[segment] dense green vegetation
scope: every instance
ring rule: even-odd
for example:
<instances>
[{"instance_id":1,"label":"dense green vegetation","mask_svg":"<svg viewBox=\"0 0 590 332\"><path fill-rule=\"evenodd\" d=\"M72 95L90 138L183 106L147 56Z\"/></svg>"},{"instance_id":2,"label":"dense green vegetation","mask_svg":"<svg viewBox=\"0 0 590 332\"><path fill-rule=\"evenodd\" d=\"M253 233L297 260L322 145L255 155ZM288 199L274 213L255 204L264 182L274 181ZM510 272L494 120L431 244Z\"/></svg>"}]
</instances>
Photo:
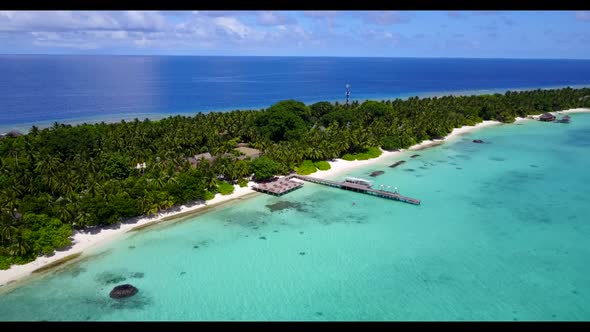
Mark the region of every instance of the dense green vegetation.
<instances>
[{"instance_id":1,"label":"dense green vegetation","mask_svg":"<svg viewBox=\"0 0 590 332\"><path fill-rule=\"evenodd\" d=\"M280 167L278 163L270 158L266 156L262 156L251 162L251 170L254 175L254 179L259 180L265 180L271 178L279 172Z\"/></svg>"},{"instance_id":2,"label":"dense green vegetation","mask_svg":"<svg viewBox=\"0 0 590 332\"><path fill-rule=\"evenodd\" d=\"M326 167L306 161L322 161L345 156L349 159L365 159L378 155L380 147L391 150L407 147L424 140L444 137L456 127L475 124L483 120L513 121L515 117L577 107L590 107L590 89L539 90L489 95L399 99L379 102L375 101L345 105L322 102L308 105L292 100L280 102L264 110L201 114L192 117L174 116L158 121L140 121L74 126L55 123L52 127L41 130L34 126L27 135L0 138L0 268L6 268L12 263L23 263L67 245L72 230L113 224L134 216L155 214L162 210L191 201L212 199L215 193L231 190L224 182L244 184L252 174L256 180L268 179L276 174L285 174L299 168ZM252 147L262 150L263 156L254 160L240 160L235 147L237 142L249 142ZM213 161L203 159L193 168L186 158L208 151L215 157ZM146 162L146 168L137 170L135 164Z\"/></svg>"},{"instance_id":3,"label":"dense green vegetation","mask_svg":"<svg viewBox=\"0 0 590 332\"><path fill-rule=\"evenodd\" d=\"M246 179L242 178L240 178L239 180L238 178L238 182L237 180L239 186L242 187L247 187L248 181Z\"/></svg>"},{"instance_id":4,"label":"dense green vegetation","mask_svg":"<svg viewBox=\"0 0 590 332\"><path fill-rule=\"evenodd\" d=\"M308 175L313 173L317 171L317 168L311 160L305 160L297 167L295 167L295 171L299 174L302 175Z\"/></svg>"},{"instance_id":5,"label":"dense green vegetation","mask_svg":"<svg viewBox=\"0 0 590 332\"><path fill-rule=\"evenodd\" d=\"M318 161L313 164L321 171L325 171L330 169L331 168L330 164L326 161Z\"/></svg>"},{"instance_id":6,"label":"dense green vegetation","mask_svg":"<svg viewBox=\"0 0 590 332\"><path fill-rule=\"evenodd\" d=\"M374 147L370 147L358 153L348 153L343 156L342 159L349 161L358 160L367 160L373 158L379 157L382 153L382 151L378 148Z\"/></svg>"},{"instance_id":7,"label":"dense green vegetation","mask_svg":"<svg viewBox=\"0 0 590 332\"><path fill-rule=\"evenodd\" d=\"M224 181L222 181L218 184L217 189L217 191L222 195L228 195L233 193L235 189L236 188L232 185Z\"/></svg>"}]
</instances>

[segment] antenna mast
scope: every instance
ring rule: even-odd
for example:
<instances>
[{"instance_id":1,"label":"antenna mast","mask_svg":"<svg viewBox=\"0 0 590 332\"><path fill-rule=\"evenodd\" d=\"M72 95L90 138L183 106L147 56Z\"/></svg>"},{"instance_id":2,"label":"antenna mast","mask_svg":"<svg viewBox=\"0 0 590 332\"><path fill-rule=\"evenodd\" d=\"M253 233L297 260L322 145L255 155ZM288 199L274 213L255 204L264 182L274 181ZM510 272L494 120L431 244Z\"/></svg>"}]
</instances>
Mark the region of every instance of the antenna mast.
<instances>
[{"instance_id":1,"label":"antenna mast","mask_svg":"<svg viewBox=\"0 0 590 332\"><path fill-rule=\"evenodd\" d=\"M346 100L345 104L347 105L349 104L350 90L350 84L346 84L346 92L345 97L346 95Z\"/></svg>"}]
</instances>

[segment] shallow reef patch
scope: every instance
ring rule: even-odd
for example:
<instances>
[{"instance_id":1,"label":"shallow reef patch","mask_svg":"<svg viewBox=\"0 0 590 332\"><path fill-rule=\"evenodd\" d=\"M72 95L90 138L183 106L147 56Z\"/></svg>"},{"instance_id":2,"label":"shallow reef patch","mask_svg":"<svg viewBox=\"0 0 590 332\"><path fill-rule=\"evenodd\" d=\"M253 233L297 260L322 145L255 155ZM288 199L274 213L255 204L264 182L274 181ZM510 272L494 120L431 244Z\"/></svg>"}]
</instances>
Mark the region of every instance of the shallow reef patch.
<instances>
[{"instance_id":1,"label":"shallow reef patch","mask_svg":"<svg viewBox=\"0 0 590 332\"><path fill-rule=\"evenodd\" d=\"M304 212L308 211L304 208L304 204L297 202L296 202L282 200L272 204L265 205L271 212L275 212L290 209L294 209L299 212Z\"/></svg>"}]
</instances>

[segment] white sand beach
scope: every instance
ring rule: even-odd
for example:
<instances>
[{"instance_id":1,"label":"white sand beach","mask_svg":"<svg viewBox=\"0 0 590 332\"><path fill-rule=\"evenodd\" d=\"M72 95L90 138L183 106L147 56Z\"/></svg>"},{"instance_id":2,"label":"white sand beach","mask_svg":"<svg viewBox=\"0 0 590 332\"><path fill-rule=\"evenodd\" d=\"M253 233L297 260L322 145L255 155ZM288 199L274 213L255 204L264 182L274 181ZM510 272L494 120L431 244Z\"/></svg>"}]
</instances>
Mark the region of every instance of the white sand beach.
<instances>
[{"instance_id":1,"label":"white sand beach","mask_svg":"<svg viewBox=\"0 0 590 332\"><path fill-rule=\"evenodd\" d=\"M586 113L590 112L590 108L574 108L576 109L571 109L555 112L549 112L555 115L562 115L576 113ZM523 118L519 117L515 118L515 122L519 122L529 120L537 120L541 116L539 115L527 115L529 116Z\"/></svg>"},{"instance_id":2,"label":"white sand beach","mask_svg":"<svg viewBox=\"0 0 590 332\"><path fill-rule=\"evenodd\" d=\"M34 261L23 265L14 265L6 270L0 270L0 287L30 275L33 271L71 255L79 254L89 249L109 242L116 239L135 227L162 221L164 218L169 219L181 215L185 215L189 212L195 212L206 207L218 204L256 192L251 188L254 182L249 182L247 187L242 188L236 185L234 193L225 196L218 194L211 200L203 204L198 204L190 206L183 206L168 212L164 212L152 217L138 218L136 222L127 222L120 224L118 228L106 228L95 234L80 232L76 232L73 236L73 244L68 250L58 251L51 257L41 256ZM330 178L355 169L388 159L406 150L399 151L384 151L380 157L361 161L346 161L340 158L329 162L332 169L325 171L317 171L311 175L315 177ZM474 126L464 126L460 128L456 128L448 135L444 139L431 141L424 141L409 148L408 150L418 150L440 144L458 137L463 134L471 132L489 126L501 124L497 121L484 121ZM590 112L590 109L579 108L556 112L560 114L569 113ZM528 118L517 119L517 121L524 121Z\"/></svg>"},{"instance_id":3,"label":"white sand beach","mask_svg":"<svg viewBox=\"0 0 590 332\"><path fill-rule=\"evenodd\" d=\"M333 161L329 161L331 168L325 171L317 171L309 176L327 179L345 173L352 171L357 168L373 164L390 158L400 154L407 150L402 148L400 151L383 151L382 155L377 158L366 160L347 161L342 159L336 159ZM433 146L439 145L446 141L452 140L464 134L489 126L501 124L499 121L484 121L474 126L464 126L460 128L456 128L448 135L444 138L439 140L427 140L412 146L407 149L411 151L419 150Z\"/></svg>"},{"instance_id":4,"label":"white sand beach","mask_svg":"<svg viewBox=\"0 0 590 332\"><path fill-rule=\"evenodd\" d=\"M590 112L590 108L577 108L573 109L570 109L556 112L552 112L555 113L559 114L576 113L585 113Z\"/></svg>"},{"instance_id":5,"label":"white sand beach","mask_svg":"<svg viewBox=\"0 0 590 332\"><path fill-rule=\"evenodd\" d=\"M218 194L212 199L204 203L188 206L183 206L173 211L163 212L151 217L146 217L140 218L135 222L125 222L120 224L118 228L103 228L99 232L94 234L83 232L75 232L72 238L72 245L69 249L62 251L56 251L54 255L49 257L44 256L38 257L35 261L21 265L12 265L8 270L0 270L0 286L4 285L30 275L33 271L71 255L77 254L94 247L105 244L119 237L134 228L152 223L157 223L161 221L165 218L168 219L175 216L189 212L197 211L206 207L212 206L256 192L251 187L255 182L249 182L247 187L240 187L236 185L233 193L229 195L225 195Z\"/></svg>"}]
</instances>

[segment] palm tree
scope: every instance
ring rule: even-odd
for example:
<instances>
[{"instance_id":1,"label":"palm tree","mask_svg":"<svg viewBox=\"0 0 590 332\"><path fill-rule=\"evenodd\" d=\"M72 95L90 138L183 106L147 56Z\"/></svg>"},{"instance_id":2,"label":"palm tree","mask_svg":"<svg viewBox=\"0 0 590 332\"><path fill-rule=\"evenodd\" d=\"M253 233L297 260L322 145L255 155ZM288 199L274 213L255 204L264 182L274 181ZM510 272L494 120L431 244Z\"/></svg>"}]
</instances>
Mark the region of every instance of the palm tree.
<instances>
[{"instance_id":1,"label":"palm tree","mask_svg":"<svg viewBox=\"0 0 590 332\"><path fill-rule=\"evenodd\" d=\"M3 222L0 226L0 238L1 238L3 242L8 241L8 242L12 240L17 231L17 229L14 224L13 221L5 221L7 222Z\"/></svg>"},{"instance_id":2,"label":"palm tree","mask_svg":"<svg viewBox=\"0 0 590 332\"><path fill-rule=\"evenodd\" d=\"M73 221L72 225L75 226L80 227L84 227L88 225L90 221L92 216L87 212L84 211L77 213L76 216Z\"/></svg>"},{"instance_id":3,"label":"palm tree","mask_svg":"<svg viewBox=\"0 0 590 332\"><path fill-rule=\"evenodd\" d=\"M30 248L30 247L24 240L20 235L18 232L15 237L15 239L12 244L9 248L9 253L13 256L24 256L29 252Z\"/></svg>"},{"instance_id":4,"label":"palm tree","mask_svg":"<svg viewBox=\"0 0 590 332\"><path fill-rule=\"evenodd\" d=\"M152 203L149 207L147 211L147 213L149 216L153 216L156 215L159 211L159 205L156 203Z\"/></svg>"},{"instance_id":5,"label":"palm tree","mask_svg":"<svg viewBox=\"0 0 590 332\"><path fill-rule=\"evenodd\" d=\"M72 217L72 213L70 209L67 205L67 200L61 197L55 202L53 209L54 214L63 222L65 222L70 223L73 218Z\"/></svg>"}]
</instances>

